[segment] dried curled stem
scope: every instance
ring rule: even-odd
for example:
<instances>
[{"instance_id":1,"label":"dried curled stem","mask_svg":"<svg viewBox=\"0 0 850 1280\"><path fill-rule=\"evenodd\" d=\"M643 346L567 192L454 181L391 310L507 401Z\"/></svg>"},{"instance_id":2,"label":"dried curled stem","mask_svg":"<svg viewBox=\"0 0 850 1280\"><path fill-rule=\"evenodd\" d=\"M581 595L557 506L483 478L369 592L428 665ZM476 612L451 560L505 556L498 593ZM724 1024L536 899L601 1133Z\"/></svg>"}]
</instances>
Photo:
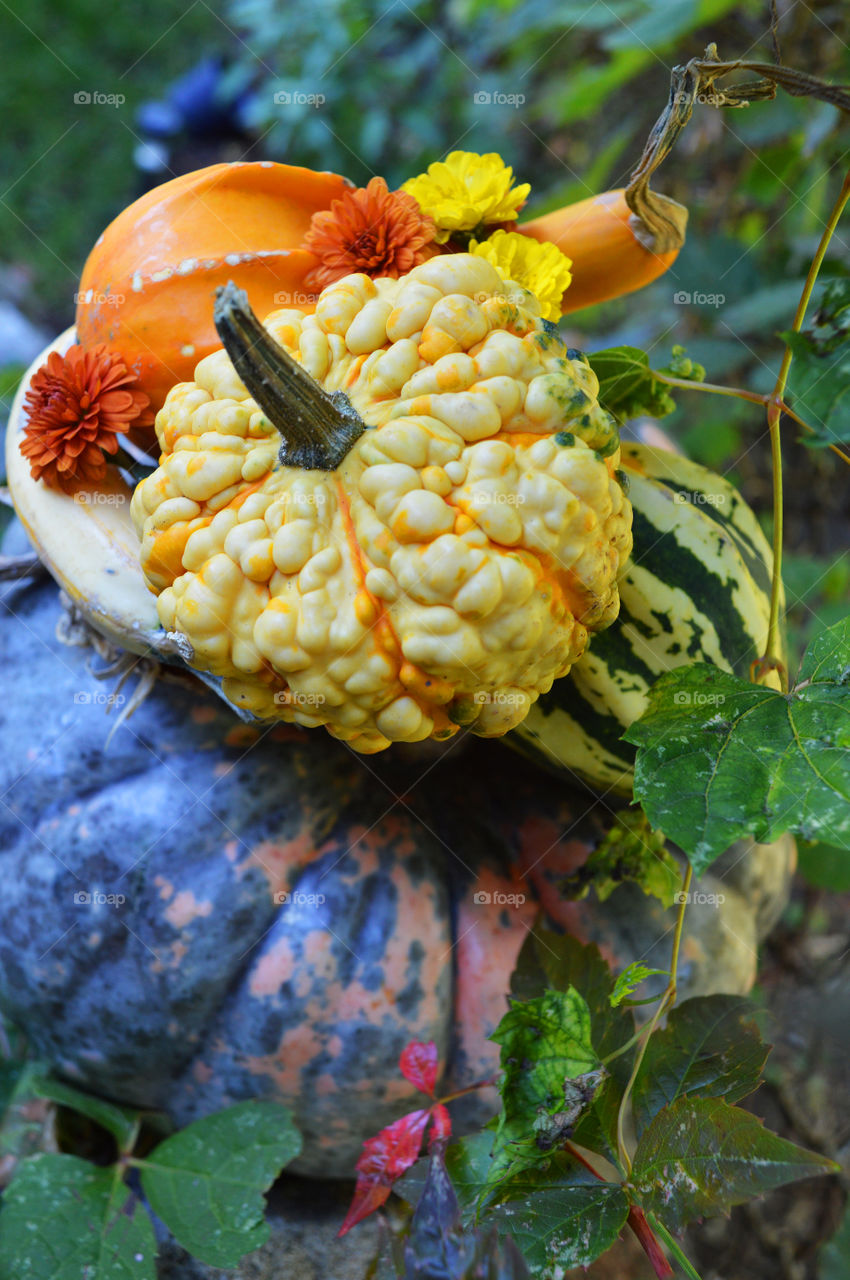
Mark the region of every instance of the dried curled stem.
<instances>
[{"instance_id":1,"label":"dried curled stem","mask_svg":"<svg viewBox=\"0 0 850 1280\"><path fill-rule=\"evenodd\" d=\"M694 105L698 102L717 107L742 108L755 101L775 98L777 85L793 96L813 97L850 112L850 87L830 85L812 75L788 67L740 59L725 61L719 60L716 45L712 43L707 48L703 57L691 59L686 65L673 68L668 102L652 129L625 193L625 199L634 216L636 237L655 254L678 250L684 242L687 211L682 205L653 191L650 186L650 179L668 154L692 115ZM753 72L760 78L721 88L715 82L735 71Z\"/></svg>"}]
</instances>

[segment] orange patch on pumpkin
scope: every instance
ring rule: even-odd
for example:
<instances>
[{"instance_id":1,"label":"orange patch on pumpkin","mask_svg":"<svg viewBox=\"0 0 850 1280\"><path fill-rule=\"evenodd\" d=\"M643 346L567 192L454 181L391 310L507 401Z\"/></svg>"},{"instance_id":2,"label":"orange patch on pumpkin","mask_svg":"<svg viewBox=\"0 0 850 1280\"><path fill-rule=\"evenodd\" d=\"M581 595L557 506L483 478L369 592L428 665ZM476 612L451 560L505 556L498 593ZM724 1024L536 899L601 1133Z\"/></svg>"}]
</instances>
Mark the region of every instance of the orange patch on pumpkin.
<instances>
[{"instance_id":1,"label":"orange patch on pumpkin","mask_svg":"<svg viewBox=\"0 0 850 1280\"><path fill-rule=\"evenodd\" d=\"M278 994L282 985L291 980L295 971L295 957L288 939L284 937L275 942L260 959L251 975L249 983L249 993L256 998L265 998Z\"/></svg>"},{"instance_id":2,"label":"orange patch on pumpkin","mask_svg":"<svg viewBox=\"0 0 850 1280\"><path fill-rule=\"evenodd\" d=\"M171 897L174 892L174 885L163 876L158 874L154 878L153 883L158 888L160 898L166 901Z\"/></svg>"},{"instance_id":3,"label":"orange patch on pumpkin","mask_svg":"<svg viewBox=\"0 0 850 1280\"><path fill-rule=\"evenodd\" d=\"M309 832L302 832L292 840L287 842L264 841L258 844L240 864L237 872L241 879L250 867L258 867L266 877L270 890L274 894L290 890L293 884L294 873L313 860L318 854L315 844Z\"/></svg>"},{"instance_id":4,"label":"orange patch on pumpkin","mask_svg":"<svg viewBox=\"0 0 850 1280\"><path fill-rule=\"evenodd\" d=\"M164 913L164 917L173 928L182 930L197 919L210 916L214 906L209 899L198 901L191 890L181 890L174 899Z\"/></svg>"},{"instance_id":5,"label":"orange patch on pumpkin","mask_svg":"<svg viewBox=\"0 0 850 1280\"><path fill-rule=\"evenodd\" d=\"M518 872L511 878L485 866L479 872L466 897L459 904L456 929L454 1018L461 1054L473 1077L487 1076L499 1067L499 1048L488 1038L507 1010L511 976L521 947L533 925L538 906L528 886ZM487 893L493 899L499 894L524 897L523 903L476 902L469 899L473 893Z\"/></svg>"}]
</instances>

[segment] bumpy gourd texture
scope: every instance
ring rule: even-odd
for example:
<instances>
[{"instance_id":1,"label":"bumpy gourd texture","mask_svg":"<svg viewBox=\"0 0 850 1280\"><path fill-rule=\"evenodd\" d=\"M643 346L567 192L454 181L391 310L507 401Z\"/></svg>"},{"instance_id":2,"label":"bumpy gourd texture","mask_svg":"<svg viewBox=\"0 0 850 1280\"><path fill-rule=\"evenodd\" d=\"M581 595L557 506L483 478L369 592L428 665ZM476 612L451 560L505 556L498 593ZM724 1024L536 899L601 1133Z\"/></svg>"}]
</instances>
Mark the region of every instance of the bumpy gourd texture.
<instances>
[{"instance_id":1,"label":"bumpy gourd texture","mask_svg":"<svg viewBox=\"0 0 850 1280\"><path fill-rule=\"evenodd\" d=\"M368 428L333 473L280 465L280 435L250 397L224 350L206 357L196 368L195 381L173 387L155 424L162 451L159 468L137 486L132 511L142 539L141 562L165 629L183 632L194 647L194 666L221 675L226 696L253 714L326 727L360 751L378 751L392 742L451 736L462 723L483 736L501 735L524 718L530 704L583 653L590 631L609 625L618 611L617 574L631 547L631 510L617 476L619 449L614 423L596 401L598 381L583 357L568 356L556 333L540 317L536 300L481 258L450 254L424 263L401 280L349 276L324 290L312 316L285 309L267 317L266 328L327 391L344 390Z\"/></svg>"}]
</instances>

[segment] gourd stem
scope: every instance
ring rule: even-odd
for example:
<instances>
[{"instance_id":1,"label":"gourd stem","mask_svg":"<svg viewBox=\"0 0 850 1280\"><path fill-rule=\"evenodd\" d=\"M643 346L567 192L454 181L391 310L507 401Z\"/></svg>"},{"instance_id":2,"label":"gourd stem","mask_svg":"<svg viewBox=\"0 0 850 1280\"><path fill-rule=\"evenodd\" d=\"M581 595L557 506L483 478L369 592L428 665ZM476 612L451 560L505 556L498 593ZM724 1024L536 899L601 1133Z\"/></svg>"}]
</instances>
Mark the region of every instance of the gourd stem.
<instances>
[{"instance_id":1,"label":"gourd stem","mask_svg":"<svg viewBox=\"0 0 850 1280\"><path fill-rule=\"evenodd\" d=\"M343 392L326 393L298 362L276 343L252 311L245 292L230 282L217 290L214 315L216 329L236 371L253 398L282 436L280 459L284 465L331 471L337 468L366 427Z\"/></svg>"}]
</instances>

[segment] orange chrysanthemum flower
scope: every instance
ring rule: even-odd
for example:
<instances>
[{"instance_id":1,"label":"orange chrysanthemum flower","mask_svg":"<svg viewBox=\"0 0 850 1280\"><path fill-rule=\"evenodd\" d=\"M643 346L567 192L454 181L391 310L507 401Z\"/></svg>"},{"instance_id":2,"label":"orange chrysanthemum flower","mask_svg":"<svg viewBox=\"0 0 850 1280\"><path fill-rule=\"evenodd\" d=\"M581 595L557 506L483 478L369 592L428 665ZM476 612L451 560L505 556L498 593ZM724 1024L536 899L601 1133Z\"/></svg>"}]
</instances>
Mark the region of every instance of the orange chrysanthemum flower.
<instances>
[{"instance_id":1,"label":"orange chrysanthemum flower","mask_svg":"<svg viewBox=\"0 0 850 1280\"><path fill-rule=\"evenodd\" d=\"M43 480L49 487L69 490L80 484L95 485L105 479L106 453L114 454L118 448L117 433L126 432L132 424L141 424L150 399L142 391L129 389L136 380L122 360L101 344L87 349L75 344L63 357L54 351L32 378L23 404L30 417L20 447L23 455L28 458L33 478Z\"/></svg>"},{"instance_id":2,"label":"orange chrysanthemum flower","mask_svg":"<svg viewBox=\"0 0 850 1280\"><path fill-rule=\"evenodd\" d=\"M436 229L433 220L421 210L416 200L402 191L389 191L383 177L373 177L366 187L347 191L325 211L314 214L303 246L319 259L319 265L311 270L306 281L308 287L317 291L353 272L362 272L373 278L378 276L401 277L435 252Z\"/></svg>"}]
</instances>

